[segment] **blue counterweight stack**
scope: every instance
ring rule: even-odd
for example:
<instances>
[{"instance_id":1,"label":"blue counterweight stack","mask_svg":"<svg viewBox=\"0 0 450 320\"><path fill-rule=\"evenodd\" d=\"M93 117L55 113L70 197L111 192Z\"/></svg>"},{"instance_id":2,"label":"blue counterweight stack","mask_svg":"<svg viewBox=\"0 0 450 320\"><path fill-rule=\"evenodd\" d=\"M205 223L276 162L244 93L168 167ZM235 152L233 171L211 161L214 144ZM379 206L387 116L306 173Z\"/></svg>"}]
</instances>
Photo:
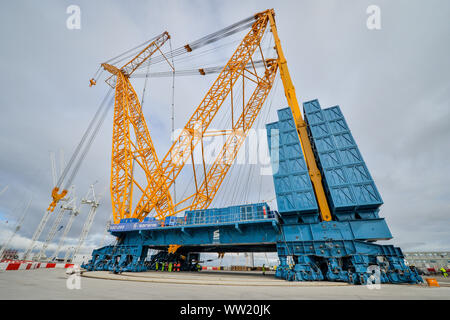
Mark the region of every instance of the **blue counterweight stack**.
<instances>
[{"instance_id":1,"label":"blue counterweight stack","mask_svg":"<svg viewBox=\"0 0 450 320\"><path fill-rule=\"evenodd\" d=\"M355 142L339 107L337 106L321 110L318 99L304 103L303 107L305 120L308 125L308 131L313 148L323 179L324 186L331 206L331 211L337 220L344 220L353 219L357 216L366 218L371 217L378 217L378 209L383 203L380 195Z\"/></svg>"},{"instance_id":2,"label":"blue counterweight stack","mask_svg":"<svg viewBox=\"0 0 450 320\"><path fill-rule=\"evenodd\" d=\"M320 222L318 208L290 107L278 110L278 121L266 125L273 172L273 177L279 213L281 218L279 239L277 243L277 250L280 261L276 276L289 280L317 280L344 281L363 284L379 274L380 282L406 282L415 283L422 280L416 271L405 265L401 249L388 245L375 244L374 241L392 239L391 234L384 219L378 216L379 208L383 202L339 107L321 109L318 100L312 100L303 104L305 122L307 123L309 136L318 167L322 176L322 181L334 221Z\"/></svg>"},{"instance_id":3,"label":"blue counterweight stack","mask_svg":"<svg viewBox=\"0 0 450 320\"><path fill-rule=\"evenodd\" d=\"M298 135L291 111L289 108L278 110L279 121L274 123L267 124L268 146L271 151L271 162L277 202L279 212L283 212L285 219L289 219L289 215L294 219L301 219L303 222L310 223L319 221L318 208L312 185L299 141Z\"/></svg>"}]
</instances>

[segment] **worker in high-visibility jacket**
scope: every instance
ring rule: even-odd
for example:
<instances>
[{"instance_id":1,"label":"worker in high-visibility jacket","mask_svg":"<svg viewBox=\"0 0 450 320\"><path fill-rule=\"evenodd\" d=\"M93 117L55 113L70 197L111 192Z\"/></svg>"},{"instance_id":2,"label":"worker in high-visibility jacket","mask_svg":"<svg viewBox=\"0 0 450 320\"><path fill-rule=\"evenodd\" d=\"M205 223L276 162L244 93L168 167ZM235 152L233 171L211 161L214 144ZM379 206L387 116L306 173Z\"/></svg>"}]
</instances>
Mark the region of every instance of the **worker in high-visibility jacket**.
<instances>
[{"instance_id":1,"label":"worker in high-visibility jacket","mask_svg":"<svg viewBox=\"0 0 450 320\"><path fill-rule=\"evenodd\" d=\"M156 261L155 268L156 271L158 271L158 267L159 267L158 261Z\"/></svg>"},{"instance_id":2,"label":"worker in high-visibility jacket","mask_svg":"<svg viewBox=\"0 0 450 320\"><path fill-rule=\"evenodd\" d=\"M170 262L168 267L168 271L171 272L172 272L172 262Z\"/></svg>"},{"instance_id":3,"label":"worker in high-visibility jacket","mask_svg":"<svg viewBox=\"0 0 450 320\"><path fill-rule=\"evenodd\" d=\"M445 268L441 267L440 270L442 273L442 274L446 279L448 276L448 275Z\"/></svg>"}]
</instances>

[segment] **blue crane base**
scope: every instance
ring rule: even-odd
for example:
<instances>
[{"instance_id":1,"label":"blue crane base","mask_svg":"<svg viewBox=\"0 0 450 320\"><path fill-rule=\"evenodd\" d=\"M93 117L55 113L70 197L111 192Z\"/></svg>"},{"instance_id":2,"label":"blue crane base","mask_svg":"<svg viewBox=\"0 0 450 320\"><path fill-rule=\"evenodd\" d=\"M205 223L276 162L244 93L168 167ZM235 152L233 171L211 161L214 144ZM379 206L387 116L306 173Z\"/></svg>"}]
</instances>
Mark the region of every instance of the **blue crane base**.
<instances>
[{"instance_id":1,"label":"blue crane base","mask_svg":"<svg viewBox=\"0 0 450 320\"><path fill-rule=\"evenodd\" d=\"M153 270L165 270L169 264L180 264L179 271L198 271L199 253L206 252L277 252L280 263L277 268L275 276L290 281L343 281L355 284L378 283L417 283L423 281L416 271L405 264L401 249L390 245L380 245L373 241L393 238L384 219L374 214L372 218L338 221L305 223L294 221L291 216L280 215L277 211L271 211L266 202L257 204L186 212L184 217L167 219L164 223L154 220L144 219L143 223L135 219L123 219L120 224L115 224L110 227L111 234L117 237L117 244L103 247L93 251L92 260L81 266L89 271L100 270L115 272L139 272ZM166 251L171 244L182 245L175 253L170 254ZM159 253L148 258L148 249L158 249Z\"/></svg>"},{"instance_id":2,"label":"blue crane base","mask_svg":"<svg viewBox=\"0 0 450 320\"><path fill-rule=\"evenodd\" d=\"M384 219L379 217L378 213L383 202L339 106L322 109L317 99L303 103L304 116L310 141L322 178L325 193L332 215L332 222L321 221L317 202L291 110L287 108L278 110L278 121L266 125L278 211L272 211L266 203L260 203L222 208L186 211L183 217L167 217L163 222L147 216L142 222L133 218L124 219L110 227L111 234L117 237L117 244L93 250L91 261L81 267L89 270L108 270L113 272L159 270L176 265L176 270L197 271L201 252L277 252L280 263L276 270L276 277L292 281L343 281L355 284L380 283L418 283L423 281L414 268L406 265L401 249L390 245L382 245L374 242L393 238ZM168 253L169 245L182 245L175 253ZM148 249L159 249L159 253L147 259Z\"/></svg>"}]
</instances>

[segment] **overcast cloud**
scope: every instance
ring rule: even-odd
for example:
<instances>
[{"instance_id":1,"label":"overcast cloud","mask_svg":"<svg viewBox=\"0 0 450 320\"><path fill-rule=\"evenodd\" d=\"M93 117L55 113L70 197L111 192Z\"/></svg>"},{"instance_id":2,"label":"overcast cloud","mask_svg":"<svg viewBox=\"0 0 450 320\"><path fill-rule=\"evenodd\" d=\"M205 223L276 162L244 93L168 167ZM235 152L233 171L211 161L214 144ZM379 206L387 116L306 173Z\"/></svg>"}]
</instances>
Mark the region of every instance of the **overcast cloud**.
<instances>
[{"instance_id":1,"label":"overcast cloud","mask_svg":"<svg viewBox=\"0 0 450 320\"><path fill-rule=\"evenodd\" d=\"M102 62L166 30L172 35L172 45L176 48L267 8L275 8L279 33L300 102L318 98L323 107L340 105L384 201L380 215L386 218L394 238L391 242L405 250L449 250L450 200L449 182L450 134L450 3L446 1L314 1L75 1L2 1L0 13L1 65L0 94L0 191L8 184L8 189L0 197L0 244L7 239L27 200L33 195L33 202L20 232L11 246L24 250L48 205L52 183L49 152L63 149L67 160L81 137L107 89L103 82L94 88L88 88L88 80ZM96 189L99 194L108 188L110 171L112 116L110 112L75 181L79 199L86 193L90 184L97 180ZM169 146L171 90L169 78L159 81L151 80L144 108L144 112L160 158L164 155ZM200 101L214 79L177 79L175 93L175 128L181 128ZM260 177L258 168L250 166L253 189L246 199L229 199L228 187L239 184L239 169L232 169L214 205L225 205L238 201L268 201L274 198L273 184L271 176ZM85 253L99 246L112 208L107 190L86 243ZM276 121L276 109L286 106L281 81L271 99L272 107L264 113L266 122ZM381 30L368 30L366 26L366 8L373 3L381 8ZM66 29L66 7L76 3L81 9L81 30ZM75 245L89 208L84 207L80 216L75 222L67 240L67 245ZM141 94L143 80L136 80L136 91ZM44 239L52 223L51 219L40 240ZM48 252L56 247L52 243Z\"/></svg>"}]
</instances>

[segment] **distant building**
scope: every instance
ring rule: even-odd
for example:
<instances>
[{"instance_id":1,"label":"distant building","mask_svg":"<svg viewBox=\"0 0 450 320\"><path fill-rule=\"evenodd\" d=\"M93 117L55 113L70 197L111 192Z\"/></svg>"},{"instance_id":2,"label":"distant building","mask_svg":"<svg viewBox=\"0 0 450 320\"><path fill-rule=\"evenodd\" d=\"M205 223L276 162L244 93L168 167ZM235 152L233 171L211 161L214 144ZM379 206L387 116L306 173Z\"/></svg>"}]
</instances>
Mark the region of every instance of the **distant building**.
<instances>
[{"instance_id":1,"label":"distant building","mask_svg":"<svg viewBox=\"0 0 450 320\"><path fill-rule=\"evenodd\" d=\"M1 258L0 256L0 260L14 260L18 259L18 250L12 249L6 249L3 254Z\"/></svg>"},{"instance_id":2,"label":"distant building","mask_svg":"<svg viewBox=\"0 0 450 320\"><path fill-rule=\"evenodd\" d=\"M406 260L409 264L417 267L423 269L434 268L436 271L443 267L446 269L450 269L450 252L444 252L405 252L404 255Z\"/></svg>"}]
</instances>

